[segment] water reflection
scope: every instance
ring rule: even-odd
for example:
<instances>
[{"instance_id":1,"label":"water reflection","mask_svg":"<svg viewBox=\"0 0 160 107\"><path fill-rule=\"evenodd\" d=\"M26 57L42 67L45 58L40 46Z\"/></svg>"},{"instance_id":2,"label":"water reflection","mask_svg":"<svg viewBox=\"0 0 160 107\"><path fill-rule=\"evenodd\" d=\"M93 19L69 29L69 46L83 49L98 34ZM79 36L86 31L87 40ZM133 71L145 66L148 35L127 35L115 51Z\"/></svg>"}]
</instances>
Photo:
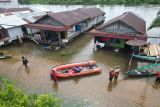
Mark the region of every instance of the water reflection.
<instances>
[{"instance_id":1,"label":"water reflection","mask_svg":"<svg viewBox=\"0 0 160 107\"><path fill-rule=\"evenodd\" d=\"M110 101L106 103L110 106L107 107L113 107L115 103L117 105L116 107L129 107L129 105L123 105L126 104L132 104L135 99L139 97L144 90L144 88L146 85L145 79L128 79L124 81L119 80L108 84L108 72L108 68L114 66L118 64L121 68L121 73L127 69L129 58L126 53L115 53L109 50L99 50L93 53L93 38L85 35L81 35L69 44L69 48L64 49L57 51L45 50L41 47L30 42L25 43L21 46L18 47L13 45L0 50L7 54L13 55L13 58L2 61L0 61L0 73L5 74L10 77L14 80L18 80L19 84L23 84L24 88L29 87L29 90L33 90L33 92L42 92L42 90L47 89L48 92L58 91L58 97L64 98L63 103L65 107L74 107L73 102L75 105L79 104L80 99L82 100L87 99L88 103L94 104L96 101L99 102L95 107L105 107L106 99L113 99L113 102L109 100ZM64 80L60 82L60 79L57 84L50 80L49 73L50 68L55 65L82 61L86 61L89 60L93 60L97 61L99 66L103 69L101 74L97 75L87 76L79 78L73 78L68 80ZM153 18L155 18L157 12L160 8L153 6L148 7L140 6L136 7L112 6L99 7L106 12L106 21L121 14L127 11L131 11L135 13L146 20L147 26L152 22ZM154 100L159 98L158 94L153 92L152 89L160 90L159 85L154 83L154 79L151 84L148 84L153 88L147 88L146 100L145 102L148 107L152 107L151 103L159 104L159 100ZM63 6L51 6L45 5L44 7L53 9L53 11L61 11L81 7L83 6L71 6L67 7ZM29 69L27 70L24 68L21 62L21 56L26 56L29 60ZM159 30L155 31L150 31L149 36L154 36L158 35ZM67 56L61 56L60 53L64 51L74 53ZM105 92L112 92L111 95ZM86 107L91 107L92 106L83 105ZM157 39L153 41L160 42ZM136 66L137 62L133 60ZM123 78L121 74L119 79ZM99 96L98 97L93 100L95 96ZM134 68L132 64L131 68ZM84 104L81 101L80 104ZM66 88L68 89L66 93ZM135 105L130 105L133 107ZM154 107L159 107L158 105Z\"/></svg>"},{"instance_id":2,"label":"water reflection","mask_svg":"<svg viewBox=\"0 0 160 107\"><path fill-rule=\"evenodd\" d=\"M111 92L113 88L116 88L116 86L118 83L118 81L117 80L113 80L113 82L109 82L107 87L107 91L110 92Z\"/></svg>"},{"instance_id":3,"label":"water reflection","mask_svg":"<svg viewBox=\"0 0 160 107\"><path fill-rule=\"evenodd\" d=\"M58 92L59 89L58 82L55 81L53 84L53 88L55 92Z\"/></svg>"},{"instance_id":4,"label":"water reflection","mask_svg":"<svg viewBox=\"0 0 160 107\"><path fill-rule=\"evenodd\" d=\"M27 72L29 75L30 71L30 68L29 67L25 67L26 74Z\"/></svg>"},{"instance_id":5,"label":"water reflection","mask_svg":"<svg viewBox=\"0 0 160 107\"><path fill-rule=\"evenodd\" d=\"M110 92L112 91L112 82L109 82L107 87L107 91Z\"/></svg>"},{"instance_id":6,"label":"water reflection","mask_svg":"<svg viewBox=\"0 0 160 107\"><path fill-rule=\"evenodd\" d=\"M78 84L80 79L79 77L75 78L73 80L75 84Z\"/></svg>"},{"instance_id":7,"label":"water reflection","mask_svg":"<svg viewBox=\"0 0 160 107\"><path fill-rule=\"evenodd\" d=\"M156 90L160 89L160 83L154 82L154 84L152 84L152 88L155 90Z\"/></svg>"}]
</instances>

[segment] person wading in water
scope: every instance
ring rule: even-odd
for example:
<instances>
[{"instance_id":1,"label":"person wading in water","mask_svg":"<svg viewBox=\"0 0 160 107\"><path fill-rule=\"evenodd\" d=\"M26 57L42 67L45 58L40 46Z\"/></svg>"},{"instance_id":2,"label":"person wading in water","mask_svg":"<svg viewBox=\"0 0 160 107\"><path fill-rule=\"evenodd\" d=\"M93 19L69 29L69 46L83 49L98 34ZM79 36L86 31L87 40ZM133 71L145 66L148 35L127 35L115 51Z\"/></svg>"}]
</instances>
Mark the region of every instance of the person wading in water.
<instances>
[{"instance_id":1,"label":"person wading in water","mask_svg":"<svg viewBox=\"0 0 160 107\"><path fill-rule=\"evenodd\" d=\"M112 82L112 80L115 74L114 69L111 69L109 72L109 81Z\"/></svg>"},{"instance_id":2,"label":"person wading in water","mask_svg":"<svg viewBox=\"0 0 160 107\"><path fill-rule=\"evenodd\" d=\"M57 76L57 74L55 70L52 70L51 78L55 81L53 82L57 82L58 81Z\"/></svg>"},{"instance_id":3,"label":"person wading in water","mask_svg":"<svg viewBox=\"0 0 160 107\"><path fill-rule=\"evenodd\" d=\"M116 80L117 81L119 74L120 69L119 66L116 66L115 69L114 80Z\"/></svg>"},{"instance_id":4,"label":"person wading in water","mask_svg":"<svg viewBox=\"0 0 160 107\"><path fill-rule=\"evenodd\" d=\"M28 61L23 55L22 57L22 61L23 65L27 68Z\"/></svg>"}]
</instances>

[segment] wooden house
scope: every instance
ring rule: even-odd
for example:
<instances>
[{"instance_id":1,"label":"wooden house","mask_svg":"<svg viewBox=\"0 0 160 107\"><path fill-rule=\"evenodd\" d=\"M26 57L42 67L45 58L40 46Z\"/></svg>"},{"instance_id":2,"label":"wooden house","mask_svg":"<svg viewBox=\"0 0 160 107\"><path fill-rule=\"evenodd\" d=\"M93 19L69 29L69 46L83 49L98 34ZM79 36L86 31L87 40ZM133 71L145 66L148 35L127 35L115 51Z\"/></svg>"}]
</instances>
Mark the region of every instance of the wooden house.
<instances>
[{"instance_id":1,"label":"wooden house","mask_svg":"<svg viewBox=\"0 0 160 107\"><path fill-rule=\"evenodd\" d=\"M26 25L24 26L31 29L39 29L41 33L37 34L40 36L38 42L39 42L52 45L57 45L62 46L62 44L67 42L71 40L78 35L83 32L89 29L99 23L104 21L104 12L97 8L79 8L79 9L68 11L61 12L55 13L49 13L38 20L34 23Z\"/></svg>"},{"instance_id":2,"label":"wooden house","mask_svg":"<svg viewBox=\"0 0 160 107\"><path fill-rule=\"evenodd\" d=\"M14 15L10 15L8 16L4 16L0 17L0 46L5 44L7 41L8 43L12 42L12 41L17 39L17 35L19 38L23 37L23 33L21 27L23 25L27 24L27 22L20 18Z\"/></svg>"},{"instance_id":3,"label":"wooden house","mask_svg":"<svg viewBox=\"0 0 160 107\"><path fill-rule=\"evenodd\" d=\"M146 27L146 22L144 20L133 13L131 12L126 12L119 16L108 21L104 24L96 29L93 30L89 32L93 37L94 35L95 41L95 45L97 43L103 44L102 47L106 47L121 48L125 48L126 44L125 44L127 40L137 39L146 41L147 40Z\"/></svg>"}]
</instances>

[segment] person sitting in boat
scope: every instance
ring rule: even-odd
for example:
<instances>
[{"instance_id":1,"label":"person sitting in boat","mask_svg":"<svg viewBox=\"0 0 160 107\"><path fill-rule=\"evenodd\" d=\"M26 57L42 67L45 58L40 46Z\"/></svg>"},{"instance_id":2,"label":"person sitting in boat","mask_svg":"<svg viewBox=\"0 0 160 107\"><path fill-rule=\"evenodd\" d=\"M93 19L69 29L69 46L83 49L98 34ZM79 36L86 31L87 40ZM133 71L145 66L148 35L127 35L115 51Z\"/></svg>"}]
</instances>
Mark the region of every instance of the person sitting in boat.
<instances>
[{"instance_id":1,"label":"person sitting in boat","mask_svg":"<svg viewBox=\"0 0 160 107\"><path fill-rule=\"evenodd\" d=\"M76 66L77 67L73 67L72 70L76 72L74 73L78 73L81 72L81 68Z\"/></svg>"},{"instance_id":2,"label":"person sitting in boat","mask_svg":"<svg viewBox=\"0 0 160 107\"><path fill-rule=\"evenodd\" d=\"M92 68L97 65L91 64L89 61L88 64L88 68L90 69L94 69Z\"/></svg>"}]
</instances>

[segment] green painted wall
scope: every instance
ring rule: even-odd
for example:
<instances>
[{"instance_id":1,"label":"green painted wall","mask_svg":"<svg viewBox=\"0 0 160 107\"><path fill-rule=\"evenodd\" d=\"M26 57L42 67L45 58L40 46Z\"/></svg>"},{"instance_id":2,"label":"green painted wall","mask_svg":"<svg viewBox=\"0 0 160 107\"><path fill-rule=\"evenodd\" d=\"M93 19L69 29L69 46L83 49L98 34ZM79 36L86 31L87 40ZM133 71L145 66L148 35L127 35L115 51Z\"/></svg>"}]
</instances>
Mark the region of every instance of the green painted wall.
<instances>
[{"instance_id":1,"label":"green painted wall","mask_svg":"<svg viewBox=\"0 0 160 107\"><path fill-rule=\"evenodd\" d=\"M124 48L125 44L125 40L121 39L112 39L109 44L110 44L110 46L118 48Z\"/></svg>"}]
</instances>

